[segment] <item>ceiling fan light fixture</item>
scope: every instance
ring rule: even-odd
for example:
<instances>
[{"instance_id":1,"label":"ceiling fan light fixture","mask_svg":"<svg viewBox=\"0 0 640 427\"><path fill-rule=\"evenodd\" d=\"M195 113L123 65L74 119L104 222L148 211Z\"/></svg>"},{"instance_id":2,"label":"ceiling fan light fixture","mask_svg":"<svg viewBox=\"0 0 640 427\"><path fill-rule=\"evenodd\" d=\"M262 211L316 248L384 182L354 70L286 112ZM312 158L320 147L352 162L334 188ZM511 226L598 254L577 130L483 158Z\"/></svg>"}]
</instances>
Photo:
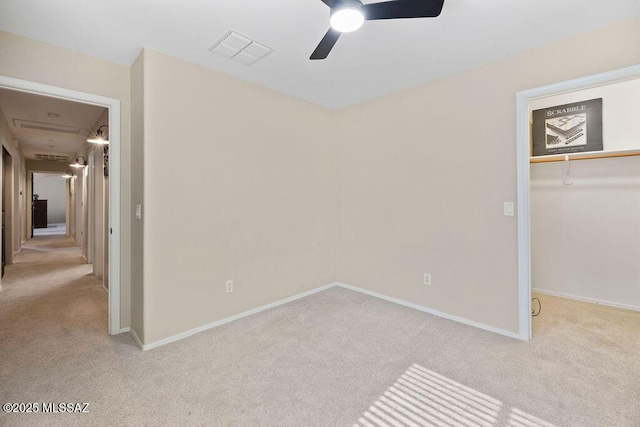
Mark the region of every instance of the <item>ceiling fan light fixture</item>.
<instances>
[{"instance_id":1,"label":"ceiling fan light fixture","mask_svg":"<svg viewBox=\"0 0 640 427\"><path fill-rule=\"evenodd\" d=\"M337 9L332 10L330 21L331 27L337 31L342 32L352 32L360 28L364 21L364 14L362 13L360 4L351 4L351 3Z\"/></svg>"}]
</instances>

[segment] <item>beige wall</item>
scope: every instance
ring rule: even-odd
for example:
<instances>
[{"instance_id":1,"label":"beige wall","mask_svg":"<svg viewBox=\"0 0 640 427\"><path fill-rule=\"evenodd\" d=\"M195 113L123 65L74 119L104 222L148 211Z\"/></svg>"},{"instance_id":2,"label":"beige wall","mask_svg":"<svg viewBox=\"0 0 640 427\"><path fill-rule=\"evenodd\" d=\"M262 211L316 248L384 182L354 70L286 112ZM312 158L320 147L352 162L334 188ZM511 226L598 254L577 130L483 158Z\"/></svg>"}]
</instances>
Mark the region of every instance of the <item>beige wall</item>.
<instances>
[{"instance_id":1,"label":"beige wall","mask_svg":"<svg viewBox=\"0 0 640 427\"><path fill-rule=\"evenodd\" d=\"M333 112L279 93L149 50L144 57L144 144L144 341L149 343L333 282L335 255L335 150L332 126ZM229 279L235 280L235 292L226 295L224 282Z\"/></svg>"},{"instance_id":2,"label":"beige wall","mask_svg":"<svg viewBox=\"0 0 640 427\"><path fill-rule=\"evenodd\" d=\"M502 202L516 200L515 93L522 90L640 63L640 19L636 18L481 67L337 112L339 206L337 279L344 282L513 333L518 333L517 242L516 218L502 215ZM424 272L432 273L432 287L422 285Z\"/></svg>"},{"instance_id":3,"label":"beige wall","mask_svg":"<svg viewBox=\"0 0 640 427\"><path fill-rule=\"evenodd\" d=\"M61 48L4 32L0 32L0 75L7 76L119 99L121 104L121 209L121 326L125 327L130 325L130 292L131 262L137 262L136 255L131 253L131 187L130 112L130 92L129 67L102 60Z\"/></svg>"}]
</instances>

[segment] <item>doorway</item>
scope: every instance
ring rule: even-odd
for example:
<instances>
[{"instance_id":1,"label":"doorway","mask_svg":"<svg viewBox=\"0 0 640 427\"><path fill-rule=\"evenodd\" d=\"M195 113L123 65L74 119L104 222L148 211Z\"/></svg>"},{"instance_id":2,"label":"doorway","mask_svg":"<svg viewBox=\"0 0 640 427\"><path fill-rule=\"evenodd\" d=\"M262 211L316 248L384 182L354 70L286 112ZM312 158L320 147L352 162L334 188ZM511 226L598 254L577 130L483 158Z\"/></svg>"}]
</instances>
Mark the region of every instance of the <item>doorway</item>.
<instances>
[{"instance_id":1,"label":"doorway","mask_svg":"<svg viewBox=\"0 0 640 427\"><path fill-rule=\"evenodd\" d=\"M108 221L105 225L108 243L108 270L104 272L110 279L108 294L108 326L109 334L116 334L127 331L121 329L120 294L120 173L120 100L91 94L8 77L0 75L0 88L76 102L103 107L108 110L109 143L109 182L105 204L108 206Z\"/></svg>"},{"instance_id":2,"label":"doorway","mask_svg":"<svg viewBox=\"0 0 640 427\"><path fill-rule=\"evenodd\" d=\"M532 305L531 301L532 289L532 279L531 212L531 173L530 169L531 143L530 102L557 95L568 94L580 91L632 80L640 78L640 65L625 68L569 81L523 91L516 93L517 135L517 176L518 208L518 279L519 301L519 339L528 340L532 338ZM640 154L640 147L625 147L620 149L611 149L611 154L617 156L628 154ZM569 167L570 156L565 159L565 174Z\"/></svg>"},{"instance_id":3,"label":"doorway","mask_svg":"<svg viewBox=\"0 0 640 427\"><path fill-rule=\"evenodd\" d=\"M32 237L37 236L63 235L67 234L66 226L67 220L67 184L61 173L32 173L33 193L33 206Z\"/></svg>"}]
</instances>

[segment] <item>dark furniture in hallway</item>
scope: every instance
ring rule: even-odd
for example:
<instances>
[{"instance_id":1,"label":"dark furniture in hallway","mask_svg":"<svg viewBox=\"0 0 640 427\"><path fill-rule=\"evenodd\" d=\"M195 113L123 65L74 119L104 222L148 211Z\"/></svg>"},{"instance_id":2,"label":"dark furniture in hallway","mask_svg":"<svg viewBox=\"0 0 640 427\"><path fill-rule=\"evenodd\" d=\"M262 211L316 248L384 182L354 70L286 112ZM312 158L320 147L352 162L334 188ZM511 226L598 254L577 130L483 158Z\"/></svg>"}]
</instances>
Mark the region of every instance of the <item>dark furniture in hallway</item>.
<instances>
[{"instance_id":1,"label":"dark furniture in hallway","mask_svg":"<svg viewBox=\"0 0 640 427\"><path fill-rule=\"evenodd\" d=\"M43 200L39 199L33 201L33 224L34 228L47 228L48 224L47 219L47 199Z\"/></svg>"}]
</instances>

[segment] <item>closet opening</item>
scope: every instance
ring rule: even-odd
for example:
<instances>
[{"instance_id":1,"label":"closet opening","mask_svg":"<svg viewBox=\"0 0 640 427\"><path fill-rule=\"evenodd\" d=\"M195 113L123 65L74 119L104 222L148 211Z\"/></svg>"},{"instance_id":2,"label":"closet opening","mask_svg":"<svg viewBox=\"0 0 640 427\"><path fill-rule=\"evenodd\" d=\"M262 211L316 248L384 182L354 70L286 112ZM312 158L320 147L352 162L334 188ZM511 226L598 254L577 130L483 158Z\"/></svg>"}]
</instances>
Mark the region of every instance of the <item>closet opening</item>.
<instances>
[{"instance_id":1,"label":"closet opening","mask_svg":"<svg viewBox=\"0 0 640 427\"><path fill-rule=\"evenodd\" d=\"M518 133L518 223L520 322L520 338L525 340L545 336L561 327L571 337L573 330L587 330L605 340L613 336L623 337L640 327L640 242L640 120L640 66L628 68L517 93Z\"/></svg>"}]
</instances>

